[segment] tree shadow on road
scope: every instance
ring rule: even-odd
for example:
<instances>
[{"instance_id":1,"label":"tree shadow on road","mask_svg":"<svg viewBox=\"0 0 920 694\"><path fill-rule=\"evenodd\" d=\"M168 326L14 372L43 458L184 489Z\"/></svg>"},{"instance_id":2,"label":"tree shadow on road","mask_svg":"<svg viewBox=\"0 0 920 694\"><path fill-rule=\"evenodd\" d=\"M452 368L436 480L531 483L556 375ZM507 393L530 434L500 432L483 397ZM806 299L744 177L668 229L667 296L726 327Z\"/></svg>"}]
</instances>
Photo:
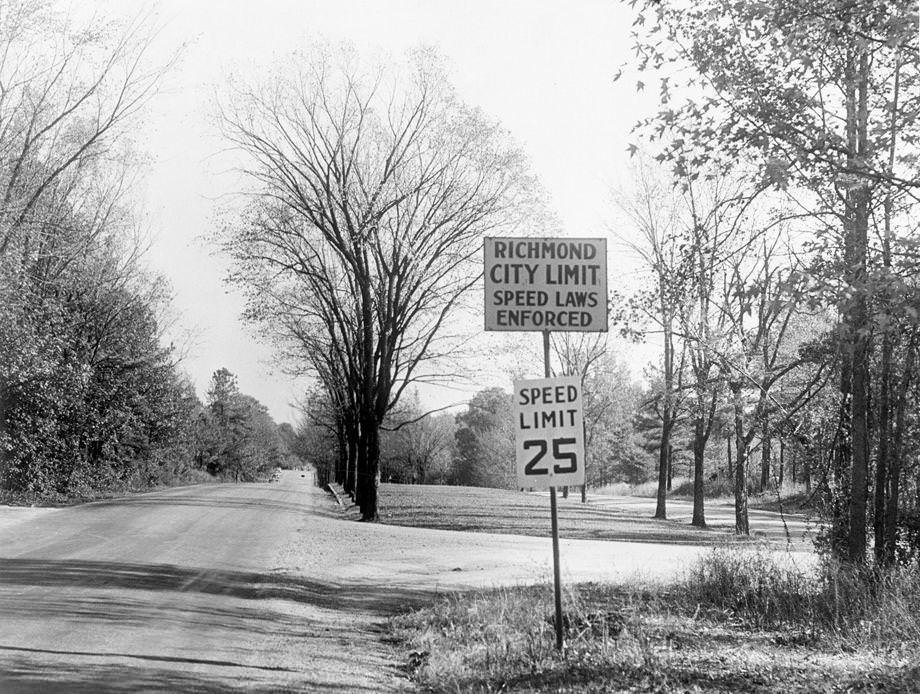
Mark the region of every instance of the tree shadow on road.
<instances>
[{"instance_id":1,"label":"tree shadow on road","mask_svg":"<svg viewBox=\"0 0 920 694\"><path fill-rule=\"evenodd\" d=\"M7 661L0 657L0 690L5 694L24 693L59 694L96 694L102 692L138 692L142 691L208 693L242 691L254 694L273 694L279 692L378 692L375 685L361 685L352 681L338 682L333 678L301 676L285 685L274 679L261 678L247 667L234 675L216 676L212 674L205 676L165 667L127 667L122 663L74 662L50 662L46 659L16 658ZM66 657L73 654L61 653Z\"/></svg>"},{"instance_id":2,"label":"tree shadow on road","mask_svg":"<svg viewBox=\"0 0 920 694\"><path fill-rule=\"evenodd\" d=\"M390 587L369 582L357 583L342 583L319 581L288 573L264 573L187 567L168 564L151 564L78 560L60 560L17 558L0 558L0 585L45 586L100 588L119 588L150 591L173 591L223 595L248 600L281 599L341 611L351 611L388 616L431 598L434 592Z\"/></svg>"},{"instance_id":3,"label":"tree shadow on road","mask_svg":"<svg viewBox=\"0 0 920 694\"><path fill-rule=\"evenodd\" d=\"M382 618L432 598L429 592L361 583L344 584L311 580L298 575L208 569L162 564L20 558L0 558L0 692L202 691L379 691L363 678L338 681L335 674L366 660L362 671L377 671L382 665L368 645L376 639L376 625L358 617ZM137 634L152 629L162 635L190 626L219 645L215 653L199 659L197 650L184 651L179 644L162 646L157 651L121 643L117 634ZM68 625L87 635L86 644L76 648L23 640L16 624ZM285 668L265 661L254 642L297 643L302 662L279 661ZM336 612L329 619L316 609Z\"/></svg>"},{"instance_id":4,"label":"tree shadow on road","mask_svg":"<svg viewBox=\"0 0 920 694\"><path fill-rule=\"evenodd\" d=\"M179 506L184 507L233 509L289 513L301 516L308 512L312 514L318 510L295 500L287 500L254 493L244 496L192 495L177 495L154 493L129 497L93 502L70 510L75 513L91 513L114 507L152 506L166 508Z\"/></svg>"}]
</instances>

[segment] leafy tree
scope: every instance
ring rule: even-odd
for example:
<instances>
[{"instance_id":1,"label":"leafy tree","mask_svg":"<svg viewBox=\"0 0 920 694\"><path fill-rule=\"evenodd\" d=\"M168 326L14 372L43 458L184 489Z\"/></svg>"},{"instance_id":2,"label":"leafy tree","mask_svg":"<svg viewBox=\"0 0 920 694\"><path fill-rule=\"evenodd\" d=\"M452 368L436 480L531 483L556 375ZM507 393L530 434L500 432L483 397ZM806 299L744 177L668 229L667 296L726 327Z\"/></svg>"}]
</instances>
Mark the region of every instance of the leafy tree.
<instances>
[{"instance_id":1,"label":"leafy tree","mask_svg":"<svg viewBox=\"0 0 920 694\"><path fill-rule=\"evenodd\" d=\"M457 456L454 465L454 480L457 484L505 488L513 488L516 484L515 463L513 443L514 435L511 395L500 388L490 388L478 392L469 402L466 411L456 415L457 428L455 433Z\"/></svg>"},{"instance_id":2,"label":"leafy tree","mask_svg":"<svg viewBox=\"0 0 920 694\"><path fill-rule=\"evenodd\" d=\"M169 293L162 280L141 271L134 218L125 198L135 163L127 136L132 119L154 91L164 71L145 60L151 29L144 21L119 27L75 26L49 2L7 2L0 14L0 133L0 325L0 473L5 487L31 496L60 497L91 494L101 489L166 482L187 471L186 443L196 401L187 382L176 372L173 349L162 345L161 324Z\"/></svg>"},{"instance_id":3,"label":"leafy tree","mask_svg":"<svg viewBox=\"0 0 920 694\"><path fill-rule=\"evenodd\" d=\"M240 393L235 376L227 368L221 368L213 374L208 394L208 410L206 418L207 434L205 459L208 472L217 476L231 477L237 482L253 481L265 477L270 470L281 465L285 459L285 448L277 427L262 404L250 396Z\"/></svg>"},{"instance_id":4,"label":"leafy tree","mask_svg":"<svg viewBox=\"0 0 920 694\"><path fill-rule=\"evenodd\" d=\"M865 558L870 451L871 271L869 228L879 206L892 212L893 200L917 199L916 154L920 70L915 3L908 0L880 3L869 0L851 0L742 3L710 0L687 5L649 1L638 4L635 39L640 69L660 77L661 109L639 128L662 142L661 158L673 162L680 175L695 175L713 165L732 169L738 161L754 163L761 181L786 190L815 220L826 246L813 271L824 300L837 307L839 315L839 430L833 477L839 493L834 515L834 552L855 562ZM879 475L882 481L889 479L886 454ZM882 401L891 396L889 371ZM685 75L686 82L675 84L674 74Z\"/></svg>"},{"instance_id":5,"label":"leafy tree","mask_svg":"<svg viewBox=\"0 0 920 694\"><path fill-rule=\"evenodd\" d=\"M301 460L313 466L317 473L317 481L321 486L331 482L343 483L344 478L344 469L347 464L347 451L343 440L343 436L327 393L322 388L311 388L301 404L302 415L297 426L297 445L296 450Z\"/></svg>"},{"instance_id":6,"label":"leafy tree","mask_svg":"<svg viewBox=\"0 0 920 694\"><path fill-rule=\"evenodd\" d=\"M615 353L607 352L597 362L585 379L584 391L586 457L586 469L587 481L590 486L601 486L618 481L624 481L634 484L645 482L649 477L650 459L641 446L634 425L635 416L639 406L641 391L632 381L626 365L617 358Z\"/></svg>"},{"instance_id":7,"label":"leafy tree","mask_svg":"<svg viewBox=\"0 0 920 694\"><path fill-rule=\"evenodd\" d=\"M455 425L454 416L448 414L434 415L423 411L415 392L411 397L405 400L396 411L392 412L384 424L381 451L382 476L389 481L420 484L430 484L443 483L450 474Z\"/></svg>"}]
</instances>

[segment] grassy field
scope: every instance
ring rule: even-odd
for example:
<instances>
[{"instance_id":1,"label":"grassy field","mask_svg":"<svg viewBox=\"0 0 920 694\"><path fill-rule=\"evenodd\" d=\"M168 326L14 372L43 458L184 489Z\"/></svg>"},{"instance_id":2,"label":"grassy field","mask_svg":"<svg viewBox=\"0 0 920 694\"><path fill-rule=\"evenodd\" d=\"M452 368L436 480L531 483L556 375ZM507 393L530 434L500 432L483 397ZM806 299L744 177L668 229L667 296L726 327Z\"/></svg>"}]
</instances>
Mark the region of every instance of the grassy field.
<instances>
[{"instance_id":1,"label":"grassy field","mask_svg":"<svg viewBox=\"0 0 920 694\"><path fill-rule=\"evenodd\" d=\"M402 649L408 674L424 692L771 692L920 692L920 581L916 574L899 573L884 579L835 575L815 578L775 564L768 553L724 549L715 551L683 582L672 587L628 588L585 583L565 591L565 650L555 650L551 586L504 589L446 596L431 606L390 620L390 638Z\"/></svg>"},{"instance_id":2,"label":"grassy field","mask_svg":"<svg viewBox=\"0 0 920 694\"><path fill-rule=\"evenodd\" d=\"M416 485L380 484L379 496L381 521L389 524L454 530L544 536L550 533L549 495L483 488ZM733 527L725 523L705 529L696 528L685 522L655 520L634 511L602 507L596 504L581 504L578 492L573 492L567 500L558 495L559 536L566 538L672 543L717 544L740 540L733 535Z\"/></svg>"},{"instance_id":3,"label":"grassy field","mask_svg":"<svg viewBox=\"0 0 920 694\"><path fill-rule=\"evenodd\" d=\"M551 585L519 587L461 593L440 597L435 603L391 619L387 634L412 681L424 692L744 692L787 694L801 692L920 692L920 575L915 571L855 574L825 565L818 573L777 557L776 544L733 542L730 528L699 530L684 522L656 521L631 510L604 507L604 500L583 506L575 493L567 500L559 499L560 530L562 537L719 545L677 584L638 586L587 584L565 586L566 648L560 653L554 647L554 623ZM546 495L479 488L384 485L380 489L380 509L384 523L456 530L538 535L549 533L549 502Z\"/></svg>"}]
</instances>

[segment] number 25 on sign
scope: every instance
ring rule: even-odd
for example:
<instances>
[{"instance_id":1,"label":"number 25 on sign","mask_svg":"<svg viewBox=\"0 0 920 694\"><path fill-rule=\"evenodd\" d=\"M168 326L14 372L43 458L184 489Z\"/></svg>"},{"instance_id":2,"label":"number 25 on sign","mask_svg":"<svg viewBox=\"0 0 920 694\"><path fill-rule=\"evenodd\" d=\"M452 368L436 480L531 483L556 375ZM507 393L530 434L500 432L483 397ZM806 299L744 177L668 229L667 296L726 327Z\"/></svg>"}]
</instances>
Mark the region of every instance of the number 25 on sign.
<instances>
[{"instance_id":1,"label":"number 25 on sign","mask_svg":"<svg viewBox=\"0 0 920 694\"><path fill-rule=\"evenodd\" d=\"M578 486L584 484L584 440L581 380L574 376L515 381L514 388L515 448L518 487L542 489L563 486Z\"/></svg>"}]
</instances>

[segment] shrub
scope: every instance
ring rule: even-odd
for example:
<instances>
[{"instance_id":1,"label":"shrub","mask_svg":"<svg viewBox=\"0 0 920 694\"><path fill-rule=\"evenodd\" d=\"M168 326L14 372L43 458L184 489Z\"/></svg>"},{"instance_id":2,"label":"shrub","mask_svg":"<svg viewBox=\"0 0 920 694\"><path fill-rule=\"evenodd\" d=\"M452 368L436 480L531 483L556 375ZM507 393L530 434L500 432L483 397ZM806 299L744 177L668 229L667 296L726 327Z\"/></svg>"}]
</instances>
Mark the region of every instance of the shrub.
<instances>
[{"instance_id":1,"label":"shrub","mask_svg":"<svg viewBox=\"0 0 920 694\"><path fill-rule=\"evenodd\" d=\"M741 618L758 626L791 626L818 635L842 647L904 648L909 649L920 646L920 571L914 568L896 567L888 569L868 566L856 567L825 559L816 568L806 568L796 564L792 554L760 549L716 549L702 557L679 587L690 609L702 609L734 618Z\"/></svg>"},{"instance_id":2,"label":"shrub","mask_svg":"<svg viewBox=\"0 0 920 694\"><path fill-rule=\"evenodd\" d=\"M690 604L719 611L725 611L744 616L760 626L801 621L811 607L810 600L815 589L815 579L790 560L779 561L772 550L762 547L754 549L736 550L717 548L705 555L691 569L682 587Z\"/></svg>"}]
</instances>

